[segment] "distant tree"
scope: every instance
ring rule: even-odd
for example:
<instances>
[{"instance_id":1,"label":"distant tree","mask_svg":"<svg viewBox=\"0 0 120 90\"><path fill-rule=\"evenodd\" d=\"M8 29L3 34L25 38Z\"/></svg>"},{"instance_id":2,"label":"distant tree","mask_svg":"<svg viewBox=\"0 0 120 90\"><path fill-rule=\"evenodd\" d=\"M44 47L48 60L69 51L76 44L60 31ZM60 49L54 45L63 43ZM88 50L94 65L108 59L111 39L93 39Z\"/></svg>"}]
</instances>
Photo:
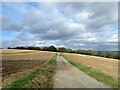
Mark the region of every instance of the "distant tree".
<instances>
[{"instance_id":1,"label":"distant tree","mask_svg":"<svg viewBox=\"0 0 120 90\"><path fill-rule=\"evenodd\" d=\"M36 50L50 51L57 51L62 52L73 53L82 54L91 55L103 57L109 58L120 59L120 54L119 56L120 52L116 52L106 51L102 51L88 50L79 50L81 49L77 50L73 50L68 48L69 49L63 48L65 47L61 47L57 49L55 48L57 47L52 46L40 48L41 47L28 47L21 46L17 47L11 47L13 48L9 47L7 48L10 49L23 49Z\"/></svg>"},{"instance_id":2,"label":"distant tree","mask_svg":"<svg viewBox=\"0 0 120 90\"><path fill-rule=\"evenodd\" d=\"M68 53L72 53L72 49L68 49L70 48L66 49L67 54Z\"/></svg>"},{"instance_id":3,"label":"distant tree","mask_svg":"<svg viewBox=\"0 0 120 90\"><path fill-rule=\"evenodd\" d=\"M110 58L111 56L111 52L109 51L105 51L103 52L104 56L105 57Z\"/></svg>"},{"instance_id":4,"label":"distant tree","mask_svg":"<svg viewBox=\"0 0 120 90\"><path fill-rule=\"evenodd\" d=\"M28 47L29 50L35 50L35 47Z\"/></svg>"},{"instance_id":5,"label":"distant tree","mask_svg":"<svg viewBox=\"0 0 120 90\"><path fill-rule=\"evenodd\" d=\"M48 51L48 47L43 47L42 50L44 51Z\"/></svg>"},{"instance_id":6,"label":"distant tree","mask_svg":"<svg viewBox=\"0 0 120 90\"><path fill-rule=\"evenodd\" d=\"M97 56L98 54L98 52L94 50L92 50L92 55Z\"/></svg>"},{"instance_id":7,"label":"distant tree","mask_svg":"<svg viewBox=\"0 0 120 90\"><path fill-rule=\"evenodd\" d=\"M40 47L36 47L36 50L41 50L41 48Z\"/></svg>"},{"instance_id":8,"label":"distant tree","mask_svg":"<svg viewBox=\"0 0 120 90\"><path fill-rule=\"evenodd\" d=\"M18 49L26 49L26 47L22 46L18 47L16 48Z\"/></svg>"},{"instance_id":9,"label":"distant tree","mask_svg":"<svg viewBox=\"0 0 120 90\"><path fill-rule=\"evenodd\" d=\"M51 46L47 48L49 49L47 50L51 51L55 51L56 52L57 51L56 47L52 46Z\"/></svg>"},{"instance_id":10,"label":"distant tree","mask_svg":"<svg viewBox=\"0 0 120 90\"><path fill-rule=\"evenodd\" d=\"M59 50L57 51L62 52L66 52L66 48L62 47L61 47L57 49Z\"/></svg>"},{"instance_id":11,"label":"distant tree","mask_svg":"<svg viewBox=\"0 0 120 90\"><path fill-rule=\"evenodd\" d=\"M11 49L11 47L8 47L8 49Z\"/></svg>"}]
</instances>

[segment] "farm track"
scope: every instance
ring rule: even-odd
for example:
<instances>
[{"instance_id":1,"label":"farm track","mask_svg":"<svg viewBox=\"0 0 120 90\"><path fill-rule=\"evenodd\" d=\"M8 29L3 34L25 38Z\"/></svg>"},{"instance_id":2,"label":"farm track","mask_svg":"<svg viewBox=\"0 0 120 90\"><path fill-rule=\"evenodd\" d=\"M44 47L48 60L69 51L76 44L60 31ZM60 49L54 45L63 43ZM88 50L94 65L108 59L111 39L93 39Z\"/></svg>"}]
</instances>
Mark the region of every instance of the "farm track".
<instances>
[{"instance_id":1,"label":"farm track","mask_svg":"<svg viewBox=\"0 0 120 90\"><path fill-rule=\"evenodd\" d=\"M54 77L54 88L109 88L108 86L104 85L104 84L97 81L91 77L84 73L79 70L72 65L66 60L62 57L63 56L58 55L57 60L57 66L56 73Z\"/></svg>"}]
</instances>

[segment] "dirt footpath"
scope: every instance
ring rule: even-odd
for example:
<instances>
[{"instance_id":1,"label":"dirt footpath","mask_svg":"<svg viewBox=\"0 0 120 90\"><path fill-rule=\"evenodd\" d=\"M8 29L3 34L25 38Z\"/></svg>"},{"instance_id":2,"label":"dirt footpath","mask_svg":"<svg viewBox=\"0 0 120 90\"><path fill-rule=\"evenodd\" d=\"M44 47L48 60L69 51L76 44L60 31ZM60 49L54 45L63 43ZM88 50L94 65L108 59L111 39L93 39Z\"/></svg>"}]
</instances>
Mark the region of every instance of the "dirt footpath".
<instances>
[{"instance_id":1,"label":"dirt footpath","mask_svg":"<svg viewBox=\"0 0 120 90\"><path fill-rule=\"evenodd\" d=\"M104 84L97 81L86 74L82 72L69 63L69 62L62 57L58 55L57 58L57 66L56 73L54 77L54 88L108 88L108 86L104 85Z\"/></svg>"},{"instance_id":2,"label":"dirt footpath","mask_svg":"<svg viewBox=\"0 0 120 90\"><path fill-rule=\"evenodd\" d=\"M109 75L114 77L118 77L118 64L119 60L115 59L106 58L95 56L85 55L79 54L65 53L64 52L65 55L74 60L77 62L79 62L91 67L95 69L97 69Z\"/></svg>"}]
</instances>

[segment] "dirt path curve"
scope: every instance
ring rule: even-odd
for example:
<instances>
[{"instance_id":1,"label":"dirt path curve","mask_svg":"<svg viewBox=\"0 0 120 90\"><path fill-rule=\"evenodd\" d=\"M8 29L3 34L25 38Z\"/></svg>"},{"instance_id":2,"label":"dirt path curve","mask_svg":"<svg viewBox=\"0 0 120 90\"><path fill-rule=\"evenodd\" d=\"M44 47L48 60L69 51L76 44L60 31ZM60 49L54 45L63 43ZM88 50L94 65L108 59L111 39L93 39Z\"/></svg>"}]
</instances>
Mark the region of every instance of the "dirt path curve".
<instances>
[{"instance_id":1,"label":"dirt path curve","mask_svg":"<svg viewBox=\"0 0 120 90\"><path fill-rule=\"evenodd\" d=\"M97 81L86 74L82 72L76 68L72 65L66 60L58 54L57 59L57 66L56 73L54 77L54 88L109 88L108 86L104 85L104 84Z\"/></svg>"}]
</instances>

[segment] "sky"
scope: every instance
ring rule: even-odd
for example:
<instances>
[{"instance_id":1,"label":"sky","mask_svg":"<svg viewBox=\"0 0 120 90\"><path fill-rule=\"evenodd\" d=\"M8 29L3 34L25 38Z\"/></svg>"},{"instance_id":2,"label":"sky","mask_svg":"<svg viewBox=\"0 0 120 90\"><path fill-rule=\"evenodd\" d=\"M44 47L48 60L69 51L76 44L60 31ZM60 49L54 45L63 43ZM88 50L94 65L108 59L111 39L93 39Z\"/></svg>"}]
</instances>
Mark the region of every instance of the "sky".
<instances>
[{"instance_id":1,"label":"sky","mask_svg":"<svg viewBox=\"0 0 120 90\"><path fill-rule=\"evenodd\" d=\"M2 5L2 14L0 14L1 17L2 15L2 46L3 48L20 46L34 46L38 47L49 46L53 45L56 47L61 47L70 48L75 50L78 49L93 50L97 50L101 51L105 50L114 51L118 50L118 3L116 2L3 2Z\"/></svg>"}]
</instances>

